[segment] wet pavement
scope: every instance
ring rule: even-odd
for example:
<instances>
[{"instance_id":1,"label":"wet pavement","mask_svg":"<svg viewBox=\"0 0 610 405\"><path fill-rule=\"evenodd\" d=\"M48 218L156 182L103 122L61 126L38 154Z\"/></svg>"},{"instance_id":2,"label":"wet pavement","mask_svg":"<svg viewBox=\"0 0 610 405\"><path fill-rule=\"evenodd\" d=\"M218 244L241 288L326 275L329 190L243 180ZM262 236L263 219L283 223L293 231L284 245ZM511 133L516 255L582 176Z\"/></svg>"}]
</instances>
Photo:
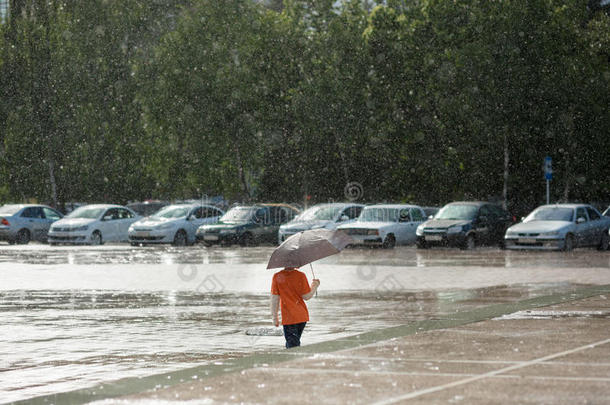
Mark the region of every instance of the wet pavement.
<instances>
[{"instance_id":1,"label":"wet pavement","mask_svg":"<svg viewBox=\"0 0 610 405\"><path fill-rule=\"evenodd\" d=\"M154 375L268 354L281 346L284 338L275 336L248 336L243 332L249 328L268 327L268 288L272 272L264 269L273 247L240 248L166 247L138 248L122 245L95 247L54 247L33 244L25 246L0 245L0 307L5 325L0 332L0 403L27 400L46 395L94 387L103 382L124 379L133 388L132 376L141 381ZM413 248L401 248L390 251L378 249L349 250L314 265L315 275L323 280L319 296L309 302L312 318L304 337L304 344L311 347L393 327L437 320L498 304L509 304L556 294L567 294L587 286L610 284L610 253L586 249L569 252L509 252L492 249L469 251L446 249L420 251ZM558 321L544 309L529 315L511 312L515 318L501 321L519 321L522 314L529 321ZM561 320L574 320L584 318L579 309L562 312ZM608 322L604 308L586 314L586 318Z\"/></svg>"}]
</instances>

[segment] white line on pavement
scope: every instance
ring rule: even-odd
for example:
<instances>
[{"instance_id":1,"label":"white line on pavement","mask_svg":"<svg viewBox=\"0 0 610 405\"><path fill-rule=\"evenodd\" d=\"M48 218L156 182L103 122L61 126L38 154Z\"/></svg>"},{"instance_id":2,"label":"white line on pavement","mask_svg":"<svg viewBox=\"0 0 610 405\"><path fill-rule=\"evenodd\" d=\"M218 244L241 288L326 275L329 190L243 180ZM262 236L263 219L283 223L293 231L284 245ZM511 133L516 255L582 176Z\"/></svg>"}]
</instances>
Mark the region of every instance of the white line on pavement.
<instances>
[{"instance_id":1,"label":"white line on pavement","mask_svg":"<svg viewBox=\"0 0 610 405\"><path fill-rule=\"evenodd\" d=\"M582 346L569 350L553 354L511 366L461 380L413 392L396 397L376 402L374 405L387 405L396 403L405 400L440 391L450 388L480 380L510 371L526 367L544 362L548 360L564 356L610 343L610 338L597 342Z\"/></svg>"}]
</instances>

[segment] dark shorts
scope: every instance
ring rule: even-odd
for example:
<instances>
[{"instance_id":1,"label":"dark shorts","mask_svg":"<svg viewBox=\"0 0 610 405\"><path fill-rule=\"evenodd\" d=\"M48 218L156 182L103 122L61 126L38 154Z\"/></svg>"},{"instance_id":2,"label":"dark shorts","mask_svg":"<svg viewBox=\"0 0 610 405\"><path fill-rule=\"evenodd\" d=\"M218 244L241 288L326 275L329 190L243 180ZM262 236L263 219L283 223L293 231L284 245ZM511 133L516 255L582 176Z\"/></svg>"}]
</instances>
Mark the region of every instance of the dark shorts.
<instances>
[{"instance_id":1,"label":"dark shorts","mask_svg":"<svg viewBox=\"0 0 610 405\"><path fill-rule=\"evenodd\" d=\"M283 329L286 342L286 348L296 347L300 346L300 339L303 331L306 325L306 321L302 323L295 324L289 325L283 325Z\"/></svg>"}]
</instances>

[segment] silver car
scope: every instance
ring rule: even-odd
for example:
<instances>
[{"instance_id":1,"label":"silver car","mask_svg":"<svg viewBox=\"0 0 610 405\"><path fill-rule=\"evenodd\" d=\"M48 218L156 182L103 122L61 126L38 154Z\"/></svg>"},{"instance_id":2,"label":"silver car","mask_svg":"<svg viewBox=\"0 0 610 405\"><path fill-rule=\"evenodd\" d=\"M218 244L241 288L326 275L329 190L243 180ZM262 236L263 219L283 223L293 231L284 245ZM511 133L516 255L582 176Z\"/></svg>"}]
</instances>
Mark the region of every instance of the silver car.
<instances>
[{"instance_id":1,"label":"silver car","mask_svg":"<svg viewBox=\"0 0 610 405\"><path fill-rule=\"evenodd\" d=\"M545 205L537 208L524 219L521 223L514 225L507 229L505 236L505 244L507 249L569 250L577 247L594 246L601 250L608 250L609 240L610 217L603 216L592 206L585 204L557 204L555 205Z\"/></svg>"},{"instance_id":2,"label":"silver car","mask_svg":"<svg viewBox=\"0 0 610 405\"><path fill-rule=\"evenodd\" d=\"M196 233L198 228L203 225L216 223L225 212L213 206L197 204L176 204L164 207L153 215L140 220L132 224L128 229L129 240L132 245L166 243L170 243L176 246L181 246L196 243Z\"/></svg>"},{"instance_id":3,"label":"silver car","mask_svg":"<svg viewBox=\"0 0 610 405\"><path fill-rule=\"evenodd\" d=\"M45 205L23 204L11 204L0 207L0 240L8 241L9 244L28 244L31 240L46 241L48 231L52 223L62 218L64 216L57 211Z\"/></svg>"},{"instance_id":4,"label":"silver car","mask_svg":"<svg viewBox=\"0 0 610 405\"><path fill-rule=\"evenodd\" d=\"M289 222L280 226L278 233L278 243L282 243L286 239L294 234L305 230L322 228L334 230L340 225L350 223L356 220L365 206L361 204L349 203L328 203L315 205L309 208Z\"/></svg>"}]
</instances>

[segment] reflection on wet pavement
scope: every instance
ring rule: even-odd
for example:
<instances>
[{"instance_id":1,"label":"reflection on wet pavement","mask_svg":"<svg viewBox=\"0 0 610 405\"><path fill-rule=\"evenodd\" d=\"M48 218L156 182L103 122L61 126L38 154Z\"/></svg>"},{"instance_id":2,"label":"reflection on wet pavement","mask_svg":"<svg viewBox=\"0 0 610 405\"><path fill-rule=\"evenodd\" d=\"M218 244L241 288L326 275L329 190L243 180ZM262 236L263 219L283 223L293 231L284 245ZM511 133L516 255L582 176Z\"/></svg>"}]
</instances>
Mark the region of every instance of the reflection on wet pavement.
<instances>
[{"instance_id":1,"label":"reflection on wet pavement","mask_svg":"<svg viewBox=\"0 0 610 405\"><path fill-rule=\"evenodd\" d=\"M243 248L204 247L199 245L181 248L163 245L159 246L135 247L120 244L97 247L85 246L52 246L34 243L26 246L0 245L0 264L11 262L33 264L170 264L190 263L211 264L217 263L232 264L247 264L266 263L274 247L270 246ZM322 263L345 265L374 264L382 266L393 266L434 267L442 266L533 267L541 266L546 267L610 267L610 254L592 249L581 249L571 252L543 252L507 251L491 248L479 248L472 251L444 248L423 250L412 247L400 247L390 250L370 248L345 250L339 255L324 259Z\"/></svg>"},{"instance_id":2,"label":"reflection on wet pavement","mask_svg":"<svg viewBox=\"0 0 610 405\"><path fill-rule=\"evenodd\" d=\"M3 319L0 337L0 399L10 401L86 387L98 382L159 373L283 346L283 337L245 335L247 328L269 327L269 299L266 290L271 271L259 273L265 277L263 290L249 286L250 279L240 279L243 272L258 268L262 269L273 248L219 249L158 247L136 248L118 245L95 248L52 247L32 244L27 246L0 246L0 270L5 288L0 287L0 309ZM585 249L576 253L527 254L489 249L467 252L457 250L419 251L413 247L388 251L377 249L350 250L323 261L337 270L334 280L328 271L324 279L326 289L308 303L312 317L303 338L305 345L419 320L432 319L477 307L572 290L579 287L578 283L554 280L525 283L490 282L484 288L470 281L470 288L461 288L460 279L482 274L489 268L504 272L501 268L561 268L570 273L586 267L593 272L609 272L608 253ZM201 283L205 288L176 289L183 284L176 273L176 264L200 264L215 269L220 280L242 280L246 285L234 292ZM122 277L148 277L146 288L121 288ZM446 280L444 289L421 288L423 277ZM340 282L363 286L362 290L340 289ZM104 278L117 278L105 288ZM401 276L377 281L387 274ZM168 283L168 276L177 280L177 284ZM483 273L471 272L480 266Z\"/></svg>"}]
</instances>

